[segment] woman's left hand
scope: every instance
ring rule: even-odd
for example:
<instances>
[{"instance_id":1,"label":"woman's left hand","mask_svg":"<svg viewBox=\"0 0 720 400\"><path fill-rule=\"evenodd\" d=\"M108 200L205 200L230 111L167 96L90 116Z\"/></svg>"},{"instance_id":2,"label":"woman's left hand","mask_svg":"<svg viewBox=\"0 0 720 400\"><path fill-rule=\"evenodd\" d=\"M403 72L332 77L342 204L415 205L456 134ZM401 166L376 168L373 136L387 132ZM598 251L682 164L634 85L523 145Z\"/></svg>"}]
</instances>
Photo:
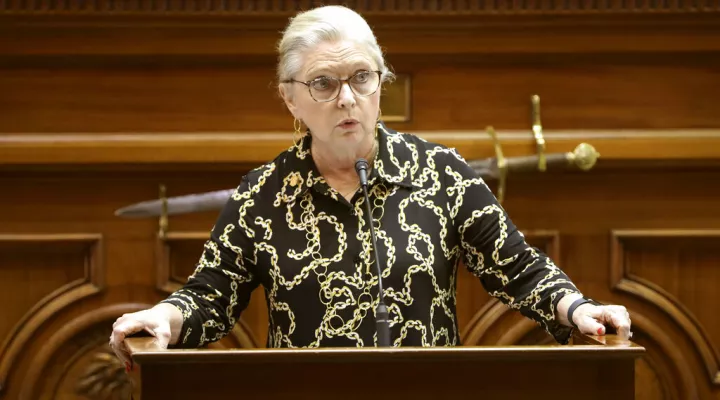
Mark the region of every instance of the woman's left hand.
<instances>
[{"instance_id":1,"label":"woman's left hand","mask_svg":"<svg viewBox=\"0 0 720 400\"><path fill-rule=\"evenodd\" d=\"M590 335L605 335L605 325L612 326L617 332L618 336L626 340L632 337L630 316L627 310L624 306L616 305L594 305L590 303L585 303L576 308L572 316L573 321L582 333Z\"/></svg>"}]
</instances>

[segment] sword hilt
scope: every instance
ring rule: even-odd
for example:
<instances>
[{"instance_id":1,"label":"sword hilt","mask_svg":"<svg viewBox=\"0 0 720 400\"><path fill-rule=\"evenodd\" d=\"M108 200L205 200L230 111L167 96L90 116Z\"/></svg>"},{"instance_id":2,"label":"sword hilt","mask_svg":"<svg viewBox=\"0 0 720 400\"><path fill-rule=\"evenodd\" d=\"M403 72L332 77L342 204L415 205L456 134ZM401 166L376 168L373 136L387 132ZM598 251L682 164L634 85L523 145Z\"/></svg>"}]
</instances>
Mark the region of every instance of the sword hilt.
<instances>
[{"instance_id":1,"label":"sword hilt","mask_svg":"<svg viewBox=\"0 0 720 400\"><path fill-rule=\"evenodd\" d=\"M168 227L169 223L168 212L168 202L166 190L166 186L164 184L160 184L159 189L160 193L159 197L161 202L161 214L159 217L159 229L158 234L159 238L163 240L167 238Z\"/></svg>"}]
</instances>

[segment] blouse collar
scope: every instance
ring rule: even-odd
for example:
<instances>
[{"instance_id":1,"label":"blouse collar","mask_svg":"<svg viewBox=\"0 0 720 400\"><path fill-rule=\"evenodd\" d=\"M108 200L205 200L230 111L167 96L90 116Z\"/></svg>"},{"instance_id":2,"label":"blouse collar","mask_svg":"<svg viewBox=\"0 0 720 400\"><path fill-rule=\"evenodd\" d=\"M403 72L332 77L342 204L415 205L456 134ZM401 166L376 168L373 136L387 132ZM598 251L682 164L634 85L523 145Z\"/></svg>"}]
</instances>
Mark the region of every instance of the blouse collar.
<instances>
[{"instance_id":1,"label":"blouse collar","mask_svg":"<svg viewBox=\"0 0 720 400\"><path fill-rule=\"evenodd\" d=\"M417 152L414 145L405 139L404 135L387 127L381 120L378 124L378 135L379 149L369 179L369 183L373 183L376 178L388 183L409 188L420 186L412 181L418 167ZM304 135L299 142L288 149L284 164L283 188L279 195L284 202L291 202L307 190L312 188L320 193L330 195L334 194L325 180L318 171L312 158L311 149L312 135Z\"/></svg>"}]
</instances>

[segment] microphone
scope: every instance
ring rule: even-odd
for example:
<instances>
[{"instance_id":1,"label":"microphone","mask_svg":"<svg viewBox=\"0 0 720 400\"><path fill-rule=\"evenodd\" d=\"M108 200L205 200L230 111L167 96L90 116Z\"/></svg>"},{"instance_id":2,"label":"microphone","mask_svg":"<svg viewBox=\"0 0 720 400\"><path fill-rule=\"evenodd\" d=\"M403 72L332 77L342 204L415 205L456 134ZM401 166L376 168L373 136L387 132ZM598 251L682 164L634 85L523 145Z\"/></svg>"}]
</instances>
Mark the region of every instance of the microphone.
<instances>
[{"instance_id":1,"label":"microphone","mask_svg":"<svg viewBox=\"0 0 720 400\"><path fill-rule=\"evenodd\" d=\"M363 192L371 235L373 250L375 254L375 258L378 277L379 299L376 309L376 326L378 342L379 347L390 347L390 336L388 320L389 316L387 307L384 301L384 293L382 281L381 270L380 255L377 250L377 242L372 219L372 213L370 205L369 198L367 191L367 172L369 168L368 162L363 158L359 158L355 164L355 168L358 175Z\"/></svg>"}]
</instances>

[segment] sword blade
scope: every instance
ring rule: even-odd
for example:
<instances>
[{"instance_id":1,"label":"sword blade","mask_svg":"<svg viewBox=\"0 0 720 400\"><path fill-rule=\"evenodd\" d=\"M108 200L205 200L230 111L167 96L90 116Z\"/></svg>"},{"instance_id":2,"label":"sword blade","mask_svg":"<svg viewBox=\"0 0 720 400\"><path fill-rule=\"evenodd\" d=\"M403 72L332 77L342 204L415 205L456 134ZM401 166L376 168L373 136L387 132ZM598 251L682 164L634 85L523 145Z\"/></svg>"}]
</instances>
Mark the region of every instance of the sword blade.
<instances>
[{"instance_id":1,"label":"sword blade","mask_svg":"<svg viewBox=\"0 0 720 400\"><path fill-rule=\"evenodd\" d=\"M186 195L167 198L167 215L174 215L222 209L234 191L236 189L227 189L203 193ZM162 207L163 203L161 199L156 199L137 203L123 207L115 211L115 216L126 218L144 218L162 215Z\"/></svg>"}]
</instances>

